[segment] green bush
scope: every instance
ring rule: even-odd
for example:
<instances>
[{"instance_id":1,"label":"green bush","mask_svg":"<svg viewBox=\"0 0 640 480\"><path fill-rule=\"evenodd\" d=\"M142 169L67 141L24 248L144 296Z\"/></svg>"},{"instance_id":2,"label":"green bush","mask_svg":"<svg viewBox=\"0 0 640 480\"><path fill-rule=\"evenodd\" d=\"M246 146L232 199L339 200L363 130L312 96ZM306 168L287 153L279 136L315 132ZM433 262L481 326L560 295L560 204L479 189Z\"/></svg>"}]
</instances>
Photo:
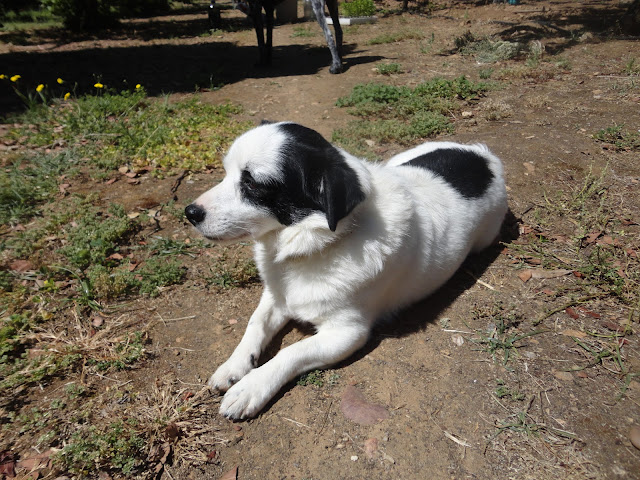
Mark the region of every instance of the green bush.
<instances>
[{"instance_id":1,"label":"green bush","mask_svg":"<svg viewBox=\"0 0 640 480\"><path fill-rule=\"evenodd\" d=\"M353 0L349 2L342 3L340 7L341 13L344 16L349 17L353 17L372 16L376 13L376 9L373 0Z\"/></svg>"}]
</instances>

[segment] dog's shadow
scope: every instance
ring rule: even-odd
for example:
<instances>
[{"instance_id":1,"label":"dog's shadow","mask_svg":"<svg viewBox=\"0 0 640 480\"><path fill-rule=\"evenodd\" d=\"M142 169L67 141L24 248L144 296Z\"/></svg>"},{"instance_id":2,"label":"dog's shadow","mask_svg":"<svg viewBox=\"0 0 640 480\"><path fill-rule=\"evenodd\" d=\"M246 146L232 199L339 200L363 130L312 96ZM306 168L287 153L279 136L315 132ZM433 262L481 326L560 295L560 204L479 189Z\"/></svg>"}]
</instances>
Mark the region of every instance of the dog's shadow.
<instances>
[{"instance_id":1,"label":"dog's shadow","mask_svg":"<svg viewBox=\"0 0 640 480\"><path fill-rule=\"evenodd\" d=\"M346 359L330 367L336 369L340 369L360 360L377 348L386 337L399 338L411 335L422 331L431 323L437 320L443 311L453 304L457 298L474 285L487 269L499 256L503 248L499 243L477 254L473 254L468 257L451 279L430 296L377 322L372 331L369 340L363 347ZM274 338L265 350L260 359L260 365L272 358L282 347L285 336L295 330L305 335L311 335L315 332L311 325L294 322L289 322ZM510 209L503 223L500 236L502 242L511 242L518 237L520 219L515 217ZM268 403L263 412L267 411L289 391L297 382L298 378L284 386L277 395Z\"/></svg>"}]
</instances>

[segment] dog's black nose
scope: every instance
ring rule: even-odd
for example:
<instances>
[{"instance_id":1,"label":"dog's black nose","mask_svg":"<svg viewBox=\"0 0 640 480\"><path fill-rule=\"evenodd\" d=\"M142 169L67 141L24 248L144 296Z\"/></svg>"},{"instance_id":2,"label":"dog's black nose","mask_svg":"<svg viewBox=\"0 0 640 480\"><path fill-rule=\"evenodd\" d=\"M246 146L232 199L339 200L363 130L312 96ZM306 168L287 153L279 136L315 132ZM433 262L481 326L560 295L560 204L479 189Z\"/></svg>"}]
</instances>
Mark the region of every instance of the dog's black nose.
<instances>
[{"instance_id":1,"label":"dog's black nose","mask_svg":"<svg viewBox=\"0 0 640 480\"><path fill-rule=\"evenodd\" d=\"M199 223L203 221L206 215L206 211L200 206L193 204L189 204L185 209L185 214L188 220L195 226Z\"/></svg>"}]
</instances>

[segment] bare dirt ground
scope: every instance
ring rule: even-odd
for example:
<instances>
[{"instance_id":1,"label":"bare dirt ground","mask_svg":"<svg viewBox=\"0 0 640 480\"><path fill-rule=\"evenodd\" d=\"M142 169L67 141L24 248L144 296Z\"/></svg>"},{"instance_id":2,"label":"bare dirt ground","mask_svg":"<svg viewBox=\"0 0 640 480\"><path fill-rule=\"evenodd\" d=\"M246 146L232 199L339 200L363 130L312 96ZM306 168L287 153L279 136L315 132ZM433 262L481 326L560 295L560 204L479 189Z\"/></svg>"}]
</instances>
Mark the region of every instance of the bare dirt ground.
<instances>
[{"instance_id":1,"label":"bare dirt ground","mask_svg":"<svg viewBox=\"0 0 640 480\"><path fill-rule=\"evenodd\" d=\"M87 382L100 382L103 390L102 417L125 417L143 404L159 410L180 395L202 394L199 410L180 427L189 434L175 440L174 461L163 465L162 479L219 478L230 471L240 479L463 479L640 478L640 451L630 443L629 428L640 425L640 382L616 370L608 357L598 362L573 339L587 341L587 331L612 336L611 326L630 321L632 334L616 340L629 372L640 372L637 307L594 298L562 308L567 299L559 295L580 280L574 274L523 281L522 270L538 270L534 260L521 256L511 244L472 258L439 293L399 315L393 324L379 326L363 351L322 375L324 384L288 385L256 419L234 424L217 415L219 397L200 390L213 371L228 357L239 340L262 291L260 285L217 291L197 280L215 254L202 255L190 261L187 283L166 289L158 299L140 299L128 315L151 324L147 359L138 368ZM412 86L436 76L449 78L465 75L475 80L490 67L500 85L455 119L455 131L447 140L485 143L504 161L512 214L510 232L525 244L543 235L546 247L562 257L564 239L576 234L574 218L551 215L544 221L536 215L552 196L579 189L588 173L607 169L606 184L631 262L639 249L640 161L637 149L616 149L591 138L597 131L619 124L636 133L640 127L640 77L625 74L625 66L640 55L640 40L617 36L608 29L618 6L605 2L570 2L561 0L492 5L455 4L427 15L406 13L381 17L376 24L345 29L346 71L340 75L328 74L329 55L316 24L278 25L274 38L274 67L256 71L254 35L235 12L224 12L233 28L207 36L203 15L148 20L154 28L144 28L134 22L107 38L40 38L37 45L18 38L2 49L12 71L40 70L54 76L100 74L105 83L121 78L178 96L191 95L197 82L205 102L230 101L242 105L247 119L293 120L315 129L327 137L353 117L334 103L357 84L370 81ZM524 60L483 64L454 50L454 39L468 32L522 41L539 40L545 49L541 63L524 71ZM106 201L118 200L130 209L166 199L176 178L148 179L135 188L121 184L78 187L98 190ZM360 425L345 417L341 409L342 393L353 385L370 401L388 409L388 418L373 425ZM491 353L481 341L496 331L496 318L509 318L510 333L538 332L519 341L504 363L504 348ZM183 206L222 177L221 171L184 178L175 195ZM276 339L264 358L311 332L294 325ZM422 31L424 38L372 45L367 42L383 33ZM161 222L163 236L198 238L188 226L169 219ZM399 62L404 72L382 77L375 68L380 62ZM383 159L401 150L398 145L372 144L373 151ZM163 39L163 22L178 22L182 29ZM291 36L303 25L315 36ZM109 397L106 387L136 400ZM250 255L250 246L240 246L232 254ZM12 436L13 448L29 446ZM47 386L40 395L50 395L56 384ZM189 421L202 427L201 434L189 427Z\"/></svg>"}]
</instances>

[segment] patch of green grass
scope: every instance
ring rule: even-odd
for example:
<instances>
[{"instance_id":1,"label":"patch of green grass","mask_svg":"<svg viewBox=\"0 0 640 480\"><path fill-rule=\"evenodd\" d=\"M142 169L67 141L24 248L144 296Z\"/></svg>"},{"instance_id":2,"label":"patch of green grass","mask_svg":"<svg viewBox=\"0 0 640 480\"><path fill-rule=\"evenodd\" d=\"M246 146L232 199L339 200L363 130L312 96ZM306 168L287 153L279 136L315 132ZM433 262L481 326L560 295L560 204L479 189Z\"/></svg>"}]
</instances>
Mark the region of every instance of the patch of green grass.
<instances>
[{"instance_id":1,"label":"patch of green grass","mask_svg":"<svg viewBox=\"0 0 640 480\"><path fill-rule=\"evenodd\" d=\"M314 30L310 30L312 29L307 26L295 26L294 25L292 34L290 36L293 38L300 37L304 38L313 37L317 35L317 32Z\"/></svg>"},{"instance_id":2,"label":"patch of green grass","mask_svg":"<svg viewBox=\"0 0 640 480\"><path fill-rule=\"evenodd\" d=\"M545 196L545 203L533 210L532 217L538 224L538 232L524 235L507 247L520 258L533 258L544 270L565 270L574 273L559 292L562 302L559 306L553 306L535 320L534 324L540 323L552 315L572 306L585 304L598 299L601 303L605 299L623 309L630 308L630 322L637 316L637 306L640 299L640 264L630 241L636 237L625 229L621 219L620 204L611 198L610 181L607 168L596 174L590 167L583 180L575 185L556 189ZM562 224L564 229L559 237L554 237L559 233L549 229L556 228ZM562 221L571 217L570 224Z\"/></svg>"},{"instance_id":3,"label":"patch of green grass","mask_svg":"<svg viewBox=\"0 0 640 480\"><path fill-rule=\"evenodd\" d=\"M342 2L340 5L340 12L341 16L350 17L354 17L373 16L376 12L376 8L373 0L352 0L347 2Z\"/></svg>"},{"instance_id":4,"label":"patch of green grass","mask_svg":"<svg viewBox=\"0 0 640 480\"><path fill-rule=\"evenodd\" d=\"M401 42L407 40L420 40L424 38L424 34L422 32L413 30L405 30L392 33L385 33L373 38L366 43L369 45L375 45Z\"/></svg>"},{"instance_id":5,"label":"patch of green grass","mask_svg":"<svg viewBox=\"0 0 640 480\"><path fill-rule=\"evenodd\" d=\"M245 260L237 259L233 262L229 261L224 255L211 270L211 275L207 280L208 285L214 286L218 288L226 289L231 288L242 288L254 283L259 282L259 275L257 267L252 260Z\"/></svg>"},{"instance_id":6,"label":"patch of green grass","mask_svg":"<svg viewBox=\"0 0 640 480\"><path fill-rule=\"evenodd\" d=\"M95 476L99 471L104 470L121 475L129 476L140 472L141 467L145 464L148 443L146 439L137 432L135 425L125 422L117 421L104 428L90 426L74 434L61 451L56 454L55 462L65 470L83 477Z\"/></svg>"},{"instance_id":7,"label":"patch of green grass","mask_svg":"<svg viewBox=\"0 0 640 480\"><path fill-rule=\"evenodd\" d=\"M88 365L94 365L98 371L124 370L141 359L145 355L144 342L144 336L142 332L137 331L131 334L127 334L125 338L114 345L108 357L100 359L96 358L89 359Z\"/></svg>"},{"instance_id":8,"label":"patch of green grass","mask_svg":"<svg viewBox=\"0 0 640 480\"><path fill-rule=\"evenodd\" d=\"M39 154L31 156L22 155L14 159L12 163L0 169L0 224L16 224L40 213L40 206L44 203L50 201L52 196L58 193L59 178L64 174L66 179L73 177L78 162L73 152L66 152L55 154Z\"/></svg>"},{"instance_id":9,"label":"patch of green grass","mask_svg":"<svg viewBox=\"0 0 640 480\"><path fill-rule=\"evenodd\" d=\"M7 317L0 319L0 365L6 364L18 355L24 350L24 334L28 332L32 329L32 323L30 317L25 313L8 315Z\"/></svg>"},{"instance_id":10,"label":"patch of green grass","mask_svg":"<svg viewBox=\"0 0 640 480\"><path fill-rule=\"evenodd\" d=\"M301 375L298 379L296 384L300 386L307 386L312 385L316 386L320 388L324 387L325 385L332 386L336 385L339 381L340 375L334 372L319 370L314 370Z\"/></svg>"},{"instance_id":11,"label":"patch of green grass","mask_svg":"<svg viewBox=\"0 0 640 480\"><path fill-rule=\"evenodd\" d=\"M506 366L515 350L521 346L516 344L526 338L531 336L540 334L545 331L539 330L519 334L516 330L520 323L520 315L514 310L507 310L501 303L497 303L490 312L476 311L474 316L478 318L488 317L490 321L489 327L485 331L477 330L478 338L472 338L471 341L479 346L481 350L490 354L496 361L496 355L501 352L502 358L501 365Z\"/></svg>"},{"instance_id":12,"label":"patch of green grass","mask_svg":"<svg viewBox=\"0 0 640 480\"><path fill-rule=\"evenodd\" d=\"M624 125L615 125L599 130L596 134L592 135L594 139L607 144L613 145L616 150L640 150L640 131L632 131L625 129Z\"/></svg>"},{"instance_id":13,"label":"patch of green grass","mask_svg":"<svg viewBox=\"0 0 640 480\"><path fill-rule=\"evenodd\" d=\"M320 370L315 370L304 374L299 377L296 384L300 386L304 386L313 385L319 387L324 387L324 372Z\"/></svg>"},{"instance_id":14,"label":"patch of green grass","mask_svg":"<svg viewBox=\"0 0 640 480\"><path fill-rule=\"evenodd\" d=\"M518 42L511 42L497 39L487 36L477 37L468 30L466 33L454 39L454 45L456 50L463 55L467 55L474 56L477 61L481 63L493 63L513 59L521 56L527 53L526 46Z\"/></svg>"},{"instance_id":15,"label":"patch of green grass","mask_svg":"<svg viewBox=\"0 0 640 480\"><path fill-rule=\"evenodd\" d=\"M332 139L354 153L367 156L367 140L375 142L393 142L405 145L442 133L448 133L454 131L449 115L460 110L464 102L476 100L489 88L487 84L470 82L465 76L451 80L435 78L413 88L374 83L356 85L348 96L339 98L336 106L349 108L349 113L360 119L350 122L345 128L334 131Z\"/></svg>"},{"instance_id":16,"label":"patch of green grass","mask_svg":"<svg viewBox=\"0 0 640 480\"><path fill-rule=\"evenodd\" d=\"M377 65L377 70L379 74L383 75L387 75L398 74L403 72L401 64L395 63L382 63Z\"/></svg>"},{"instance_id":17,"label":"patch of green grass","mask_svg":"<svg viewBox=\"0 0 640 480\"><path fill-rule=\"evenodd\" d=\"M640 75L640 64L635 57L633 57L628 60L623 69L623 73L627 75L633 76Z\"/></svg>"},{"instance_id":18,"label":"patch of green grass","mask_svg":"<svg viewBox=\"0 0 640 480\"><path fill-rule=\"evenodd\" d=\"M137 226L126 214L122 206L114 204L106 211L95 207L91 209L67 227L64 232L67 243L59 251L68 261L71 265L84 270L91 265L98 265L108 263L110 255L117 252L119 244L126 243L128 237L135 233Z\"/></svg>"},{"instance_id":19,"label":"patch of green grass","mask_svg":"<svg viewBox=\"0 0 640 480\"><path fill-rule=\"evenodd\" d=\"M126 164L136 169L150 166L157 175L165 175L184 170L198 171L219 164L222 152L236 136L248 128L248 123L235 121L232 117L240 112L240 107L231 104L213 105L200 102L196 97L180 102L172 103L167 100L153 100L148 98L143 88L127 91L116 92L105 88L94 95L85 95L69 101L53 101L29 109L24 114L11 118L12 122L23 126L15 129L9 136L29 146L39 146L63 143L76 148L80 158L89 158L88 166L111 170Z\"/></svg>"},{"instance_id":20,"label":"patch of green grass","mask_svg":"<svg viewBox=\"0 0 640 480\"><path fill-rule=\"evenodd\" d=\"M500 399L505 398L509 398L516 401L521 401L525 399L525 395L518 390L509 388L503 380L499 379L496 382L497 386L494 392L495 396Z\"/></svg>"}]
</instances>

